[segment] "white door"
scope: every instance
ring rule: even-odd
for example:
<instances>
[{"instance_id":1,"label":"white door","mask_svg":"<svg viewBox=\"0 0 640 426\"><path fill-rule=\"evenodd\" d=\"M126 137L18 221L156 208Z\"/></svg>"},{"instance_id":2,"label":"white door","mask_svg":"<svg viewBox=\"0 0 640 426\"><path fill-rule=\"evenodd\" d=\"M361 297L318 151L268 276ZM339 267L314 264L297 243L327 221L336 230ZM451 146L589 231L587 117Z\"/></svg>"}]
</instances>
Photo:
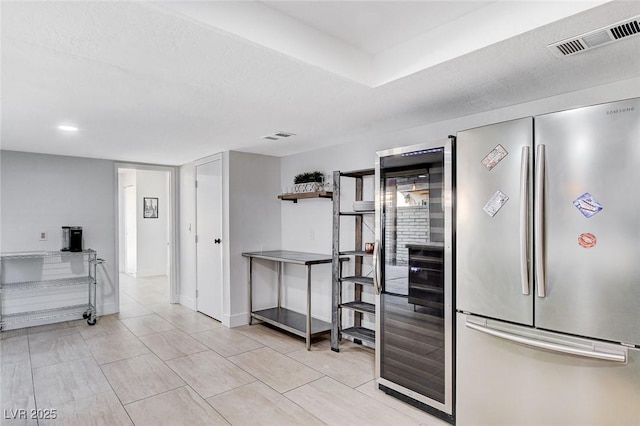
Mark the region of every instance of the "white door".
<instances>
[{"instance_id":1,"label":"white door","mask_svg":"<svg viewBox=\"0 0 640 426\"><path fill-rule=\"evenodd\" d=\"M196 211L197 259L197 297L196 302L197 310L209 316L221 321L223 309L222 282L222 160L216 160L196 166L196 201L197 207Z\"/></svg>"},{"instance_id":2,"label":"white door","mask_svg":"<svg viewBox=\"0 0 640 426\"><path fill-rule=\"evenodd\" d=\"M135 275L137 267L137 241L136 190L136 186L129 186L124 188L124 217L125 239L125 272L128 274Z\"/></svg>"}]
</instances>

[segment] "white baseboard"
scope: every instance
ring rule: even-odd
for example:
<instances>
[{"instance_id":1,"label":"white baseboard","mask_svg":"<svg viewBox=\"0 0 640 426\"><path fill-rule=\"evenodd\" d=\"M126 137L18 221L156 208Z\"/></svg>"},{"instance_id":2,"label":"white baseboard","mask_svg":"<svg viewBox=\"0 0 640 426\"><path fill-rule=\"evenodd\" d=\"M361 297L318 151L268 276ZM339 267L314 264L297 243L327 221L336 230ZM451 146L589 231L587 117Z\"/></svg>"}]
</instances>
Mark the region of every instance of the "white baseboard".
<instances>
[{"instance_id":1,"label":"white baseboard","mask_svg":"<svg viewBox=\"0 0 640 426\"><path fill-rule=\"evenodd\" d=\"M249 325L249 315L247 312L233 315L224 315L222 320L223 325L229 328L239 327L245 325Z\"/></svg>"},{"instance_id":2,"label":"white baseboard","mask_svg":"<svg viewBox=\"0 0 640 426\"><path fill-rule=\"evenodd\" d=\"M97 315L100 316L114 314L119 312L119 307L117 303L108 303L106 304L98 305L97 308Z\"/></svg>"},{"instance_id":3,"label":"white baseboard","mask_svg":"<svg viewBox=\"0 0 640 426\"><path fill-rule=\"evenodd\" d=\"M162 269L138 269L135 273L135 277L137 278L152 277L158 276L167 275L167 273L166 268Z\"/></svg>"},{"instance_id":4,"label":"white baseboard","mask_svg":"<svg viewBox=\"0 0 640 426\"><path fill-rule=\"evenodd\" d=\"M195 298L189 297L185 295L181 294L179 297L179 303L184 306L190 309L195 311L196 309L196 303Z\"/></svg>"}]
</instances>

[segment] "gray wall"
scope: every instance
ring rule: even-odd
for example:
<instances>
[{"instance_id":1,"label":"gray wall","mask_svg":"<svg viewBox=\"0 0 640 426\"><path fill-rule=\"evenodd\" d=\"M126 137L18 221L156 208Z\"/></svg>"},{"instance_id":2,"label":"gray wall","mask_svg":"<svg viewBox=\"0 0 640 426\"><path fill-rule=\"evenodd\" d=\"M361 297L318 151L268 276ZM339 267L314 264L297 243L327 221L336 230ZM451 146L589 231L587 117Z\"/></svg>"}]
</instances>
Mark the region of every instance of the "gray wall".
<instances>
[{"instance_id":1,"label":"gray wall","mask_svg":"<svg viewBox=\"0 0 640 426\"><path fill-rule=\"evenodd\" d=\"M0 153L1 195L0 246L1 252L45 250L61 250L61 225L83 226L84 248L92 248L107 262L98 268L98 280L97 307L99 315L117 312L118 304L116 285L117 273L115 269L116 258L115 203L115 180L114 165L112 161L6 151ZM48 241L39 241L39 234L43 231L48 233Z\"/></svg>"},{"instance_id":2,"label":"gray wall","mask_svg":"<svg viewBox=\"0 0 640 426\"><path fill-rule=\"evenodd\" d=\"M223 169L223 271L223 324L229 327L247 324L249 317L248 261L242 256L242 252L276 249L281 248L281 221L280 202L277 198L280 188L280 158L232 151L222 153ZM196 219L195 162L180 166L180 302L195 310L196 268L195 224ZM257 273L254 300L256 306L269 305L275 293L275 279L273 265L257 263L256 268Z\"/></svg>"},{"instance_id":3,"label":"gray wall","mask_svg":"<svg viewBox=\"0 0 640 426\"><path fill-rule=\"evenodd\" d=\"M230 306L229 314L231 327L248 323L249 314L248 261L240 253L251 251L272 250L281 249L281 230L280 213L281 201L276 198L280 190L280 159L276 157L230 151L229 156L229 191L228 195L229 251L228 257ZM275 293L275 276L262 278L257 274L255 282L254 302L258 305L269 302ZM255 268L273 268L271 264L259 265Z\"/></svg>"}]
</instances>

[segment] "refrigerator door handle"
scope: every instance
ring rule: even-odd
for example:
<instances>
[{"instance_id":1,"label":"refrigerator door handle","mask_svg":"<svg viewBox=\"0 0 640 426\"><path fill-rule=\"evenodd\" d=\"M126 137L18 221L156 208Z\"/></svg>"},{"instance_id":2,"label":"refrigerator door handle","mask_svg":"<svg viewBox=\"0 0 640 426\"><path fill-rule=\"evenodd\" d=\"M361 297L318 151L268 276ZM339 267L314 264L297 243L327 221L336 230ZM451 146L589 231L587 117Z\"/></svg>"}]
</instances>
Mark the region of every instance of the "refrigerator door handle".
<instances>
[{"instance_id":1,"label":"refrigerator door handle","mask_svg":"<svg viewBox=\"0 0 640 426\"><path fill-rule=\"evenodd\" d=\"M373 255L374 280L374 287L376 295L380 295L381 291L381 287L380 278L381 273L380 256L381 252L380 241L376 239L375 243Z\"/></svg>"},{"instance_id":2,"label":"refrigerator door handle","mask_svg":"<svg viewBox=\"0 0 640 426\"><path fill-rule=\"evenodd\" d=\"M545 145L541 144L537 146L535 175L535 189L534 236L536 275L537 289L538 297L543 298L546 296L544 245L544 200L545 178Z\"/></svg>"},{"instance_id":3,"label":"refrigerator door handle","mask_svg":"<svg viewBox=\"0 0 640 426\"><path fill-rule=\"evenodd\" d=\"M538 340L521 336L495 329L486 327L467 320L465 323L466 327L484 333L500 338L541 349L589 358L593 358L608 361L626 363L627 359L626 352L613 353L597 351L596 348L586 349Z\"/></svg>"},{"instance_id":4,"label":"refrigerator door handle","mask_svg":"<svg viewBox=\"0 0 640 426\"><path fill-rule=\"evenodd\" d=\"M528 250L529 240L528 236L529 226L529 210L528 206L529 190L529 181L528 177L529 173L529 146L522 147L521 162L520 187L520 266L522 295L530 295L528 264L529 255Z\"/></svg>"}]
</instances>

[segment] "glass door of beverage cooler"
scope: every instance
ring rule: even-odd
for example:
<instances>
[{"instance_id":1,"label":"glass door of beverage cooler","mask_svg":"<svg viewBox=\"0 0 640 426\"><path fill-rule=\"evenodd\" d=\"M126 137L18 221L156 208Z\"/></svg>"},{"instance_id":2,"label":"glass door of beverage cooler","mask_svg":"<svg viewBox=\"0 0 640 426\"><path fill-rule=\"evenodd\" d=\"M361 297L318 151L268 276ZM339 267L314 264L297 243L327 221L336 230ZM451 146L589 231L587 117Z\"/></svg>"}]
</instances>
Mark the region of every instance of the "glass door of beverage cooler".
<instances>
[{"instance_id":1,"label":"glass door of beverage cooler","mask_svg":"<svg viewBox=\"0 0 640 426\"><path fill-rule=\"evenodd\" d=\"M376 171L377 188L375 276L377 310L376 371L380 388L393 395L406 399L427 410L435 409L449 416L453 415L452 286L452 225L451 193L452 187L452 139L433 146L422 145L380 152Z\"/></svg>"}]
</instances>

